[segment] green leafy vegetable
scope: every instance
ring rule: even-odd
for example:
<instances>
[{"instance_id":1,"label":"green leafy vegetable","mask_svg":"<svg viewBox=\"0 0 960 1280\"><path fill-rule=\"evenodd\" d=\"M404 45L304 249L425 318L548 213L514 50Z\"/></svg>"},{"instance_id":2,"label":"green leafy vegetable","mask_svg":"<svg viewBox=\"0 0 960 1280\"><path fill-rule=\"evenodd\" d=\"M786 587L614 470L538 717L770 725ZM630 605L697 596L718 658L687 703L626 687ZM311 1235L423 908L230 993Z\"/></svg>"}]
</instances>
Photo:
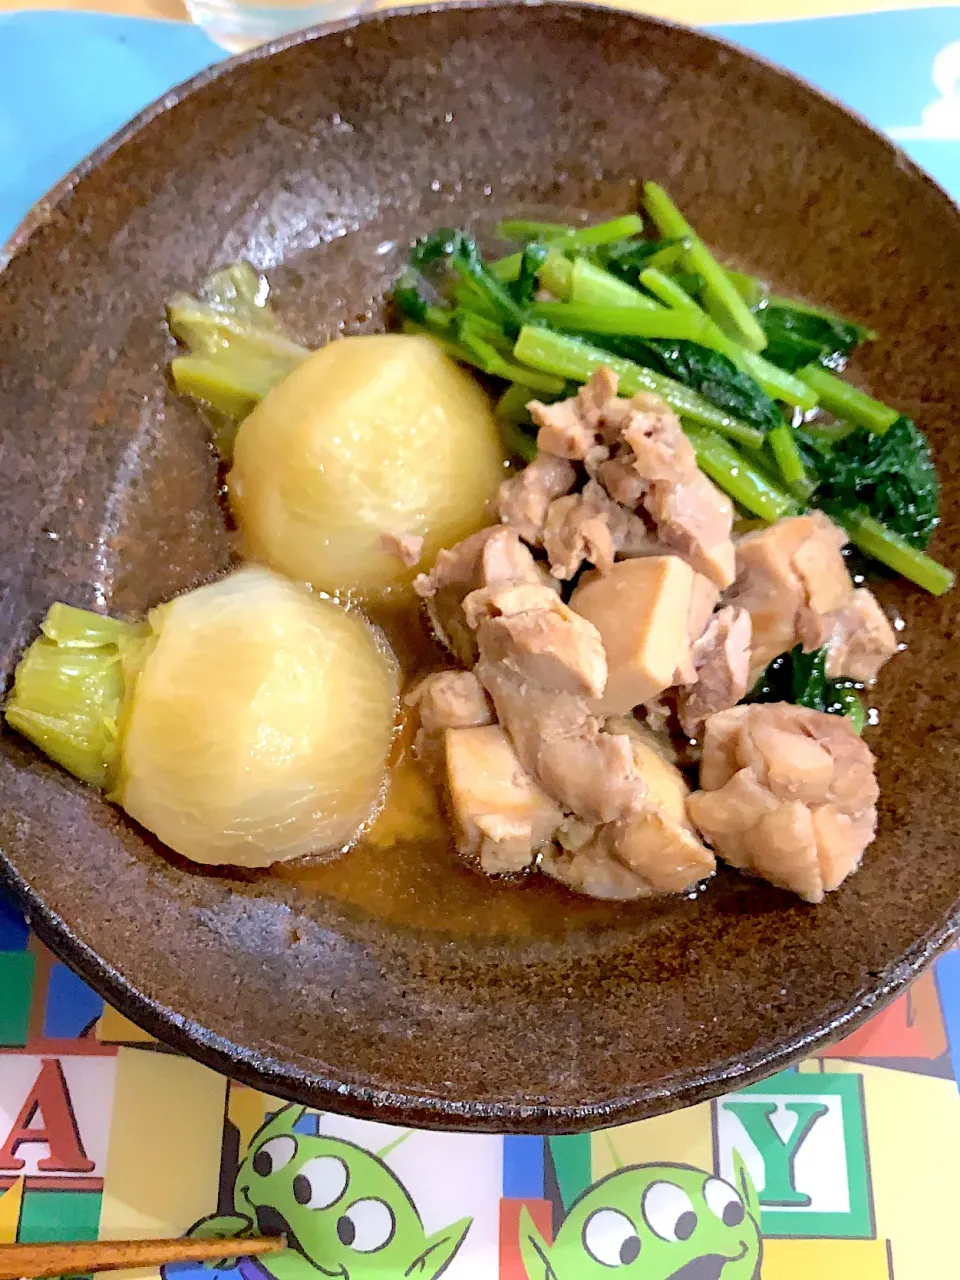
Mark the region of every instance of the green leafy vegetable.
<instances>
[{"instance_id":1,"label":"green leafy vegetable","mask_svg":"<svg viewBox=\"0 0 960 1280\"><path fill-rule=\"evenodd\" d=\"M469 282L490 305L504 324L516 333L524 322L525 310L515 299L508 285L486 267L474 239L464 232L448 228L442 228L414 244L410 257L410 265L422 271L444 260L465 281ZM521 267L525 255L520 255Z\"/></svg>"},{"instance_id":2,"label":"green leafy vegetable","mask_svg":"<svg viewBox=\"0 0 960 1280\"><path fill-rule=\"evenodd\" d=\"M719 409L765 434L784 422L782 414L775 403L751 376L740 371L727 356L691 341L648 340L641 343L625 339L613 339L617 353L637 362L642 363L690 388ZM605 346L611 341L605 338L597 340Z\"/></svg>"},{"instance_id":3,"label":"green leafy vegetable","mask_svg":"<svg viewBox=\"0 0 960 1280\"><path fill-rule=\"evenodd\" d=\"M835 367L863 342L876 336L869 330L853 322L780 298L771 298L766 306L754 313L767 338L766 356L771 361L792 373L813 362Z\"/></svg>"},{"instance_id":4,"label":"green leafy vegetable","mask_svg":"<svg viewBox=\"0 0 960 1280\"><path fill-rule=\"evenodd\" d=\"M175 295L168 305L168 324L171 332L190 352L173 358L169 368L178 391L204 403L212 412L214 443L223 456L230 456L237 425L277 383L289 374L310 352L284 335L268 301L266 280L249 264L241 262L213 274L203 283L196 298L184 293Z\"/></svg>"},{"instance_id":5,"label":"green leafy vegetable","mask_svg":"<svg viewBox=\"0 0 960 1280\"><path fill-rule=\"evenodd\" d=\"M826 647L807 653L798 645L793 650L774 659L767 667L745 701L755 703L787 702L814 710L849 717L857 733L861 733L865 720L863 705L857 690L860 686L850 680L832 680L825 675L828 652Z\"/></svg>"},{"instance_id":6,"label":"green leafy vegetable","mask_svg":"<svg viewBox=\"0 0 960 1280\"><path fill-rule=\"evenodd\" d=\"M542 244L529 244L522 253L520 271L516 280L508 285L509 292L518 304L525 307L532 302L538 287L538 277L548 255L548 249Z\"/></svg>"},{"instance_id":7,"label":"green leafy vegetable","mask_svg":"<svg viewBox=\"0 0 960 1280\"><path fill-rule=\"evenodd\" d=\"M938 522L938 481L927 439L910 419L901 417L880 437L860 427L829 446L805 433L798 433L818 477L817 502L828 510L854 511L861 509L918 548L925 548Z\"/></svg>"}]
</instances>

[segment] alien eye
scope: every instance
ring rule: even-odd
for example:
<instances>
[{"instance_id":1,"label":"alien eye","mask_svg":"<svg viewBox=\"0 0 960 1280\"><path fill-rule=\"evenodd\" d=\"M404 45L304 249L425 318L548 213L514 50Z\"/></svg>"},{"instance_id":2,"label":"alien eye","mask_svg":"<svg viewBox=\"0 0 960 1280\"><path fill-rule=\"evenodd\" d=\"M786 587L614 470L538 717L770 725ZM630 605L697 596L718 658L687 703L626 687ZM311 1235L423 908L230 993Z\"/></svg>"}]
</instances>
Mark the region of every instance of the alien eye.
<instances>
[{"instance_id":1,"label":"alien eye","mask_svg":"<svg viewBox=\"0 0 960 1280\"><path fill-rule=\"evenodd\" d=\"M655 1182L649 1186L644 1194L642 1205L644 1217L653 1232L664 1241L672 1242L688 1240L697 1226L697 1217L691 1199L682 1188L670 1182Z\"/></svg>"},{"instance_id":2,"label":"alien eye","mask_svg":"<svg viewBox=\"0 0 960 1280\"><path fill-rule=\"evenodd\" d=\"M252 1166L255 1173L262 1177L266 1177L287 1165L297 1152L297 1142L291 1135L280 1135L266 1142L256 1153L252 1161Z\"/></svg>"},{"instance_id":3,"label":"alien eye","mask_svg":"<svg viewBox=\"0 0 960 1280\"><path fill-rule=\"evenodd\" d=\"M319 1156L306 1161L293 1179L292 1190L297 1203L309 1209L326 1209L338 1201L345 1192L349 1179L349 1170L341 1159L331 1156Z\"/></svg>"},{"instance_id":4,"label":"alien eye","mask_svg":"<svg viewBox=\"0 0 960 1280\"><path fill-rule=\"evenodd\" d=\"M338 1219L336 1229L339 1240L343 1245L361 1253L372 1253L385 1247L393 1238L395 1231L395 1218L392 1210L384 1201L376 1199L364 1199L356 1202Z\"/></svg>"},{"instance_id":5,"label":"alien eye","mask_svg":"<svg viewBox=\"0 0 960 1280\"><path fill-rule=\"evenodd\" d=\"M736 1227L743 1221L745 1214L743 1202L737 1192L727 1183L720 1179L712 1178L705 1183L703 1195L709 1210L728 1227Z\"/></svg>"},{"instance_id":6,"label":"alien eye","mask_svg":"<svg viewBox=\"0 0 960 1280\"><path fill-rule=\"evenodd\" d=\"M598 1209L585 1222L582 1235L583 1245L589 1255L604 1266L617 1267L633 1262L640 1253L641 1243L635 1225L624 1213L611 1209Z\"/></svg>"}]
</instances>

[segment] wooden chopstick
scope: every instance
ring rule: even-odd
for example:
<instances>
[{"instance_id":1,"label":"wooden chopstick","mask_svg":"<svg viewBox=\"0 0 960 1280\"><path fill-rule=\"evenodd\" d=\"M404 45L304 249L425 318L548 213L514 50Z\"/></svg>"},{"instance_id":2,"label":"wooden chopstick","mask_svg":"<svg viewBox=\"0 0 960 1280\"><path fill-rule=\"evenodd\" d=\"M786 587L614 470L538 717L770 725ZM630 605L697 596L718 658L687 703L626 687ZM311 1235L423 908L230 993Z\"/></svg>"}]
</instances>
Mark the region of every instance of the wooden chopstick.
<instances>
[{"instance_id":1,"label":"wooden chopstick","mask_svg":"<svg viewBox=\"0 0 960 1280\"><path fill-rule=\"evenodd\" d=\"M169 1239L0 1245L0 1280L42 1280L49 1277L161 1265L167 1263L198 1261L240 1256L250 1256L277 1253L287 1246L282 1238L249 1238L231 1237L219 1239Z\"/></svg>"}]
</instances>

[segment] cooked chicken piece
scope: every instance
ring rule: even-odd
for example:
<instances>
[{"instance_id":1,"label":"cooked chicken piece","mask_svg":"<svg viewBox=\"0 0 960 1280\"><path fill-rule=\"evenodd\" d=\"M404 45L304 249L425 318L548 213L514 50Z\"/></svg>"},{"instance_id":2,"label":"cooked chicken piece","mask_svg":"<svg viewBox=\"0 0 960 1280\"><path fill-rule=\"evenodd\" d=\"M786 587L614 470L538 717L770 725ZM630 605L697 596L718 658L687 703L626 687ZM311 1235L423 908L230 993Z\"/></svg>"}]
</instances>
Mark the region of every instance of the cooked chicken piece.
<instances>
[{"instance_id":1,"label":"cooked chicken piece","mask_svg":"<svg viewBox=\"0 0 960 1280\"><path fill-rule=\"evenodd\" d=\"M687 563L676 556L652 556L617 562L606 576L592 576L578 586L570 600L570 607L594 624L600 634L607 656L608 676L605 694L595 705L598 714L620 715L655 697L673 684L676 669L689 661L688 621L695 574Z\"/></svg>"},{"instance_id":2,"label":"cooked chicken piece","mask_svg":"<svg viewBox=\"0 0 960 1280\"><path fill-rule=\"evenodd\" d=\"M666 546L683 556L694 568L721 588L729 587L735 576L735 553L731 536L734 512L733 503L701 472L696 470L692 478L678 483L659 481L652 484L645 500L646 507L656 526L659 538Z\"/></svg>"},{"instance_id":3,"label":"cooked chicken piece","mask_svg":"<svg viewBox=\"0 0 960 1280\"><path fill-rule=\"evenodd\" d=\"M419 563L422 556L424 541L423 536L404 534L397 535L388 533L381 536L381 541L384 549L387 553L395 555L408 567L412 567Z\"/></svg>"},{"instance_id":4,"label":"cooked chicken piece","mask_svg":"<svg viewBox=\"0 0 960 1280\"><path fill-rule=\"evenodd\" d=\"M570 463L548 453L540 452L522 471L502 483L499 490L498 509L502 523L514 529L527 542L535 546L540 544L544 525L551 502L569 493L575 487L576 471Z\"/></svg>"},{"instance_id":5,"label":"cooked chicken piece","mask_svg":"<svg viewBox=\"0 0 960 1280\"><path fill-rule=\"evenodd\" d=\"M603 643L596 627L565 604L549 588L522 583L497 585L474 592L464 600L464 611L469 625L475 628L485 619L485 654L489 660L507 662L512 670L524 679L545 689L595 698L603 694L607 678L607 661Z\"/></svg>"},{"instance_id":6,"label":"cooked chicken piece","mask_svg":"<svg viewBox=\"0 0 960 1280\"><path fill-rule=\"evenodd\" d=\"M808 651L819 647L817 639L823 632L823 615L845 608L852 601L853 585L840 552L847 538L822 512L785 519L741 538L736 547L737 579L726 601L749 611L752 621L751 684L771 660L802 642Z\"/></svg>"},{"instance_id":7,"label":"cooked chicken piece","mask_svg":"<svg viewBox=\"0 0 960 1280\"><path fill-rule=\"evenodd\" d=\"M497 637L490 638L491 621L482 622L477 632L481 656L475 673L492 697L499 721L508 733L525 768L566 812L576 814L590 824L610 821L630 810L645 794L645 787L636 770L628 738L603 732L585 699L571 694L543 688L528 681L498 656L501 650Z\"/></svg>"},{"instance_id":8,"label":"cooked chicken piece","mask_svg":"<svg viewBox=\"0 0 960 1280\"><path fill-rule=\"evenodd\" d=\"M542 540L550 562L551 574L561 580L570 580L586 560L592 563L603 573L609 572L619 551L632 549L638 540L644 543L647 539L646 529L639 517L611 500L599 483L590 480L581 492L552 501L543 529Z\"/></svg>"},{"instance_id":9,"label":"cooked chicken piece","mask_svg":"<svg viewBox=\"0 0 960 1280\"><path fill-rule=\"evenodd\" d=\"M632 414L622 429L622 438L632 451L632 464L636 473L646 482L667 482L671 484L688 483L697 473L696 456L692 445L684 433L677 415L664 401L646 396L641 402L635 399L631 402Z\"/></svg>"},{"instance_id":10,"label":"cooked chicken piece","mask_svg":"<svg viewBox=\"0 0 960 1280\"><path fill-rule=\"evenodd\" d=\"M748 685L751 645L751 617L745 610L726 606L713 615L705 631L692 647L694 678L679 694L678 710L681 726L688 736L697 738L702 723L711 715L735 706L745 695Z\"/></svg>"},{"instance_id":11,"label":"cooked chicken piece","mask_svg":"<svg viewBox=\"0 0 960 1280\"><path fill-rule=\"evenodd\" d=\"M492 708L485 692L474 674L467 671L445 671L425 676L403 699L407 706L418 706L421 728L430 735L450 728L465 728L489 725L492 721Z\"/></svg>"},{"instance_id":12,"label":"cooked chicken piece","mask_svg":"<svg viewBox=\"0 0 960 1280\"><path fill-rule=\"evenodd\" d=\"M617 395L617 376L605 367L595 371L588 383L573 397L548 406L536 401L529 402L528 409L538 429L537 445L540 451L566 459L583 461L598 443L597 434L604 408Z\"/></svg>"},{"instance_id":13,"label":"cooked chicken piece","mask_svg":"<svg viewBox=\"0 0 960 1280\"><path fill-rule=\"evenodd\" d=\"M867 683L875 681L882 665L897 652L896 634L875 596L866 587L854 590L850 603L831 614L825 615L818 629L808 628L803 640L804 647L810 649L828 645L826 673L830 678L846 678Z\"/></svg>"},{"instance_id":14,"label":"cooked chicken piece","mask_svg":"<svg viewBox=\"0 0 960 1280\"><path fill-rule=\"evenodd\" d=\"M688 630L691 643L695 643L703 635L720 600L720 591L710 579L699 573L695 573L688 621Z\"/></svg>"},{"instance_id":15,"label":"cooked chicken piece","mask_svg":"<svg viewBox=\"0 0 960 1280\"><path fill-rule=\"evenodd\" d=\"M706 720L700 782L702 788L687 800L688 813L700 831L727 862L795 892L810 902L818 902L854 871L875 832L877 791L873 756L846 719L788 704L755 704L722 711Z\"/></svg>"},{"instance_id":16,"label":"cooked chicken piece","mask_svg":"<svg viewBox=\"0 0 960 1280\"><path fill-rule=\"evenodd\" d=\"M538 850L548 842L564 818L561 809L551 801L521 765L504 731L497 724L479 727L447 729L444 737L449 793L459 835L458 852L470 859L477 859L487 875L522 871L532 863Z\"/></svg>"},{"instance_id":17,"label":"cooked chicken piece","mask_svg":"<svg viewBox=\"0 0 960 1280\"><path fill-rule=\"evenodd\" d=\"M576 892L601 900L633 901L650 896L648 887L635 873L614 859L609 853L592 843L584 848L571 853L555 847L548 848L542 853L539 868L543 873L565 885Z\"/></svg>"},{"instance_id":18,"label":"cooked chicken piece","mask_svg":"<svg viewBox=\"0 0 960 1280\"><path fill-rule=\"evenodd\" d=\"M596 445L589 449L583 461L585 471L590 479L597 479L599 468L610 458L610 449L604 445Z\"/></svg>"},{"instance_id":19,"label":"cooked chicken piece","mask_svg":"<svg viewBox=\"0 0 960 1280\"><path fill-rule=\"evenodd\" d=\"M684 809L688 789L681 773L667 761L637 723L624 722L634 761L648 791L642 803L616 821L601 826L569 856L552 851L545 854L540 869L579 891L596 897L635 898L683 892L714 872L716 859L698 839ZM629 870L629 878L623 876L622 869Z\"/></svg>"},{"instance_id":20,"label":"cooked chicken piece","mask_svg":"<svg viewBox=\"0 0 960 1280\"><path fill-rule=\"evenodd\" d=\"M536 561L515 530L497 524L467 538L449 549L439 552L431 573L419 575L414 581L414 589L427 600L427 611L437 636L464 665L472 665L476 658L475 641L463 613L462 602L467 593L502 582L518 581L547 586L559 593L559 585Z\"/></svg>"},{"instance_id":21,"label":"cooked chicken piece","mask_svg":"<svg viewBox=\"0 0 960 1280\"><path fill-rule=\"evenodd\" d=\"M630 509L636 509L647 492L648 485L632 466L629 452L625 456L622 452L601 462L597 469L596 477L606 490L612 499Z\"/></svg>"}]
</instances>

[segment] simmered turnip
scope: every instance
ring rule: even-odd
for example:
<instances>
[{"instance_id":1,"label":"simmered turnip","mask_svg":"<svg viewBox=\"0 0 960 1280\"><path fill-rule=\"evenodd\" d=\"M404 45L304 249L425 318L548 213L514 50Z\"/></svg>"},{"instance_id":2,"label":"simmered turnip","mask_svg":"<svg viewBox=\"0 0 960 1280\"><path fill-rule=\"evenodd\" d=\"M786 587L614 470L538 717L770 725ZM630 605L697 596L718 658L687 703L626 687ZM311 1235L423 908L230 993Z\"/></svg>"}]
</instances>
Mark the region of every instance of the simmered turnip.
<instances>
[{"instance_id":1,"label":"simmered turnip","mask_svg":"<svg viewBox=\"0 0 960 1280\"><path fill-rule=\"evenodd\" d=\"M332 342L306 359L267 394L239 428L227 488L248 555L275 570L328 591L356 591L368 597L409 582L417 570L398 553L398 540L411 540L428 568L437 552L487 523L486 506L502 478L504 461L496 427L484 391L425 337L375 334Z\"/></svg>"},{"instance_id":2,"label":"simmered turnip","mask_svg":"<svg viewBox=\"0 0 960 1280\"><path fill-rule=\"evenodd\" d=\"M80 777L102 786L133 817L179 853L198 862L264 866L280 860L341 849L375 813L380 802L397 709L396 666L384 642L362 617L260 568L246 568L150 611L147 625L122 623L55 604L44 625L44 636L30 647L18 669L15 692L6 710L7 721ZM79 662L85 671L82 685L74 678Z\"/></svg>"}]
</instances>

